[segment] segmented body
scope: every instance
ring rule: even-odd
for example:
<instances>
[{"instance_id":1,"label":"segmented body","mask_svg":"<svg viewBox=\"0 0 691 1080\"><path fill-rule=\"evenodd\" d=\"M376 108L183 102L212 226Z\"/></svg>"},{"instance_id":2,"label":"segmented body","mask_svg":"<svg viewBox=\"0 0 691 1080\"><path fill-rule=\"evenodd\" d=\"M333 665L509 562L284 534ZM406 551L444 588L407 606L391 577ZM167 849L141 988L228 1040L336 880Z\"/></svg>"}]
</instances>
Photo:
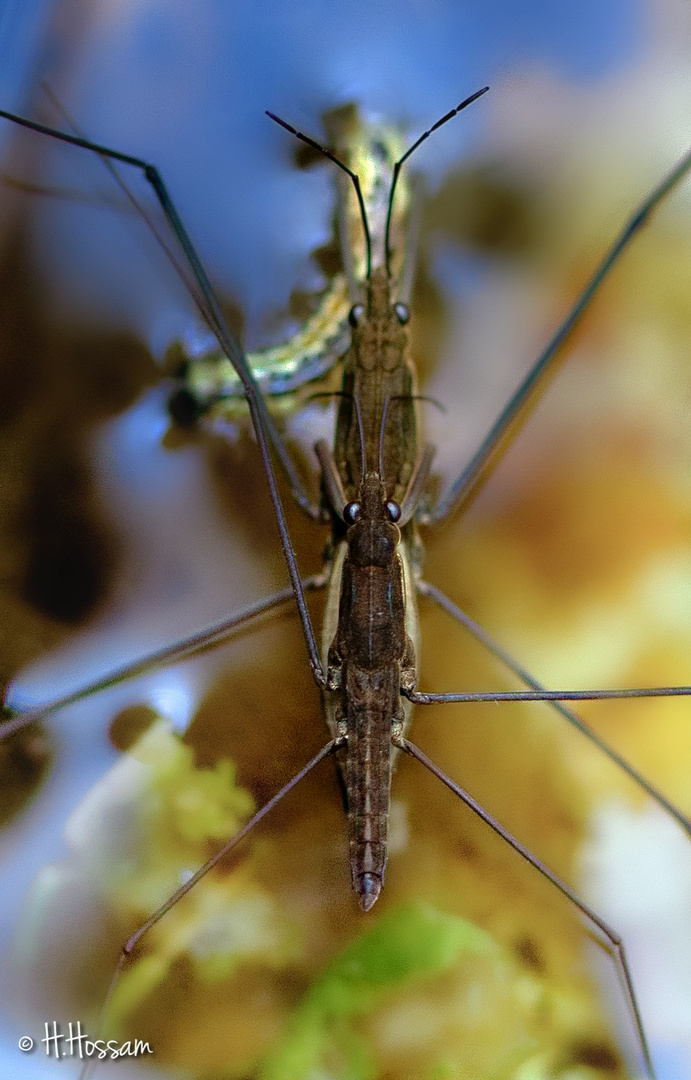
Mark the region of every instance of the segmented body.
<instances>
[{"instance_id":1,"label":"segmented body","mask_svg":"<svg viewBox=\"0 0 691 1080\"><path fill-rule=\"evenodd\" d=\"M332 735L346 739L341 759L348 804L350 862L353 884L361 907L368 911L380 893L385 874L391 777L394 749L392 736L401 737L410 718L411 704L401 696L401 686L414 688L419 637L416 599L408 550L396 521L418 458L415 376L405 329L392 303L385 267L374 269L346 359L335 441L335 462L347 501L345 517L350 526L343 537L339 506L334 517L334 555L323 635L324 659L327 667L326 716Z\"/></svg>"}]
</instances>

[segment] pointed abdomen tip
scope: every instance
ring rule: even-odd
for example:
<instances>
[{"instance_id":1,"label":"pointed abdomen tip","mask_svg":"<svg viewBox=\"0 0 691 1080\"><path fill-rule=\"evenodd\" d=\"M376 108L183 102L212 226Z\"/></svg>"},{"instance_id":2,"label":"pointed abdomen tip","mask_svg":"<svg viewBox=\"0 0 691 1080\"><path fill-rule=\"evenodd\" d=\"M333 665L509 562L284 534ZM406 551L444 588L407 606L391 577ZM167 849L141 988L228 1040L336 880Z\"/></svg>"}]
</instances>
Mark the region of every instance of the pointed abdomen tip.
<instances>
[{"instance_id":1,"label":"pointed abdomen tip","mask_svg":"<svg viewBox=\"0 0 691 1080\"><path fill-rule=\"evenodd\" d=\"M357 894L359 907L364 912L368 912L374 905L380 894L382 886L382 881L379 875L371 873L366 873L361 875L356 879L355 888Z\"/></svg>"}]
</instances>

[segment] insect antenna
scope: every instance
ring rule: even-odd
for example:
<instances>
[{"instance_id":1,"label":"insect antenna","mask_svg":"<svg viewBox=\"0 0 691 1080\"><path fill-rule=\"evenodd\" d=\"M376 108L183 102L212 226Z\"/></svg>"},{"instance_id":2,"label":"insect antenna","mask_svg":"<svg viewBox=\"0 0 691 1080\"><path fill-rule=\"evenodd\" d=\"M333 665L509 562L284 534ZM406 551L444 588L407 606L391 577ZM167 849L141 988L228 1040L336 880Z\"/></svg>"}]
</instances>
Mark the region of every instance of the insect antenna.
<instances>
[{"instance_id":1,"label":"insect antenna","mask_svg":"<svg viewBox=\"0 0 691 1080\"><path fill-rule=\"evenodd\" d=\"M409 395L409 399L415 401L425 402L434 406L443 414L445 415L448 411L441 401L429 395L417 394ZM400 396L401 401L405 399L403 396ZM398 398L392 398L392 400L396 400Z\"/></svg>"},{"instance_id":2,"label":"insect antenna","mask_svg":"<svg viewBox=\"0 0 691 1080\"><path fill-rule=\"evenodd\" d=\"M312 394L308 400L313 400L322 397L339 397L351 401L353 405L356 417L360 447L361 467L361 479L364 479L366 472L366 448L364 430L364 424L360 402L357 396L347 391L343 390Z\"/></svg>"},{"instance_id":3,"label":"insect antenna","mask_svg":"<svg viewBox=\"0 0 691 1080\"><path fill-rule=\"evenodd\" d=\"M360 446L361 472L361 481L364 481L367 469L366 449L364 427L361 405L357 395L351 395L355 412Z\"/></svg>"},{"instance_id":4,"label":"insect antenna","mask_svg":"<svg viewBox=\"0 0 691 1080\"><path fill-rule=\"evenodd\" d=\"M390 275L390 231L393 203L399 175L402 166L413 153L430 135L479 98L489 91L489 86L485 86L465 99L455 108L447 113L431 127L421 135L394 165L392 180L389 197L387 215L385 235L385 264L388 278Z\"/></svg>"},{"instance_id":5,"label":"insect antenna","mask_svg":"<svg viewBox=\"0 0 691 1080\"><path fill-rule=\"evenodd\" d=\"M372 262L371 239L364 200L358 175L329 150L270 111L266 110L266 115L283 128L308 145L320 152L335 164L350 177L354 185L358 201L363 227L366 245L366 277L368 281L371 275Z\"/></svg>"}]
</instances>

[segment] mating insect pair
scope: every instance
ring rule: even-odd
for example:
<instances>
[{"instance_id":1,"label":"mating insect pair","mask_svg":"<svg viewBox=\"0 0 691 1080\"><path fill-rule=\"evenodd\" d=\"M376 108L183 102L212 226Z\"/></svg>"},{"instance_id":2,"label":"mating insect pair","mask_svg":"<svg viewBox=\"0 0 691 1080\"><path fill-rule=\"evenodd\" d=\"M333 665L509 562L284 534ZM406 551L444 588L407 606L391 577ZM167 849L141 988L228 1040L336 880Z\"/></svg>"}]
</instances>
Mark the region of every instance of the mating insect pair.
<instances>
[{"instance_id":1,"label":"mating insect pair","mask_svg":"<svg viewBox=\"0 0 691 1080\"><path fill-rule=\"evenodd\" d=\"M346 361L344 387L339 403L335 449L319 443L325 497L334 530L329 566L331 580L322 651L317 648L272 469L269 446L282 447L238 344L229 332L205 274L157 172L143 162L96 147L101 153L144 169L193 268L208 320L237 368L249 402L316 679L323 688L333 740L259 812L261 817L330 752L344 756L353 879L365 910L374 903L383 879L392 747L396 745L421 760L576 904L617 960L636 1025L640 1050L649 1075L653 1071L622 949L615 936L574 895L405 738L402 725L410 702L498 700L502 694L429 695L416 692L416 650L415 589L429 595L505 659L482 631L435 588L420 581L416 521L438 520L467 495L612 263L646 217L690 165L686 159L651 196L596 273L584 295L467 468L434 509L424 499L432 454L418 443L414 373L405 346L406 309L391 297L387 232L366 276L367 297L352 307L353 345ZM628 692L546 693L528 676L529 691L506 694L507 698L535 700L619 696ZM427 939L427 963L435 951L428 919L406 913L414 933ZM249 617L284 602L293 591L273 597L227 624L226 629L245 624ZM284 451L280 456L301 504L311 503ZM171 906L169 902L128 942L128 952ZM208 639L199 635L174 652L176 656L203 646ZM658 800L665 801L619 759L619 763ZM175 900L191 889L208 865L181 888ZM592 738L592 734L564 707L562 713ZM475 938L468 951L482 951L483 944ZM78 137L67 137L67 141L92 146ZM394 202L395 184L389 195L389 211ZM526 674L509 660L522 679ZM459 928L442 930L451 937ZM18 717L6 729L24 722Z\"/></svg>"}]
</instances>

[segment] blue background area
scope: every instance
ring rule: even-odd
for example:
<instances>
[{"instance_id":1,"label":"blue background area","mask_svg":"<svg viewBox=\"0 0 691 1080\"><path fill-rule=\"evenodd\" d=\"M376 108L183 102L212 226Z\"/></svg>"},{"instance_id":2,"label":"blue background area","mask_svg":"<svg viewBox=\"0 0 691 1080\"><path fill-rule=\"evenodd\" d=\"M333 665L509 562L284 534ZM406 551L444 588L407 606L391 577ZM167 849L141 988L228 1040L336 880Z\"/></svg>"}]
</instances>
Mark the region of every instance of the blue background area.
<instances>
[{"instance_id":1,"label":"blue background area","mask_svg":"<svg viewBox=\"0 0 691 1080\"><path fill-rule=\"evenodd\" d=\"M0 100L2 107L35 113L40 106L36 77L47 77L78 122L93 138L154 161L162 170L216 280L233 291L247 315L249 336L268 304L279 306L297 280L309 275L309 253L327 235L333 195L326 170L301 175L292 167L292 141L262 117L267 107L319 136L322 111L354 99L419 131L486 82L500 95L514 78L531 69L583 88L614 76L641 56L647 44L649 7L641 0L586 0L559 4L545 0L422 0L319 2L195 1L130 6L130 17L97 20L78 44L45 30L61 10L79 14L78 4L52 4L44 0L6 0L0 9ZM99 211L47 208L39 239L66 289L69 278L89 305L116 296L130 319L154 340L166 340L178 317L181 290L152 259L145 229L122 229L122 222ZM485 99L427 145L421 165L437 175L474 147L492 107ZM107 187L102 164L60 149L51 162L50 183L62 182L98 191ZM45 1076L36 1053L18 1062L18 1050L0 1033L0 1075ZM60 820L47 828L37 862L59 847ZM13 926L25 882L16 882L16 894L6 897L4 918ZM110 8L101 0L82 7L87 19ZM11 135L8 125L0 124L0 150ZM672 1058L666 1075L676 1077Z\"/></svg>"},{"instance_id":2,"label":"blue background area","mask_svg":"<svg viewBox=\"0 0 691 1080\"><path fill-rule=\"evenodd\" d=\"M527 70L585 86L630 64L646 45L646 9L642 0L606 0L554 5L541 0L518 4L510 0L366 2L210 2L124 5L61 3L11 1L0 23L0 97L4 107L50 118L35 77L45 77L83 130L96 140L154 161L162 170L217 283L234 295L246 314L250 345L262 312L271 304L281 305L296 282L307 284L310 251L326 238L333 195L326 169L297 175L292 165L293 146L262 115L267 107L318 136L323 111L353 100L419 132L478 87L490 82L495 98L514 77ZM136 255L104 216L93 216L88 229L64 207L59 225L43 223L43 244L53 235L53 275L65 285L76 274L73 293L84 297L85 310L96 311L106 294L153 343L170 336L175 319L157 285L136 268ZM427 144L415 164L436 177L475 145L495 106L486 98ZM103 166L57 150L50 182L104 189ZM92 267L105 250L100 289L93 288L94 272L79 275L80 260ZM0 140L8 138L6 125L0 125ZM70 37L70 19L79 32ZM126 276L117 267L126 261Z\"/></svg>"},{"instance_id":3,"label":"blue background area","mask_svg":"<svg viewBox=\"0 0 691 1080\"><path fill-rule=\"evenodd\" d=\"M380 82L391 64L407 70L413 85L424 71L425 80L437 81L450 75L489 78L506 65L545 64L567 79L594 79L628 58L644 41L645 6L641 0L587 0L581 3L554 4L546 0L528 0L519 4L509 0L476 0L472 4L451 0L376 2L353 0L338 4L253 2L193 4L200 35L211 25L219 51L219 66L232 81L241 73L246 86L266 75L260 68L271 59L309 86L321 72L339 72L339 58L352 64L357 53L359 73L364 82ZM0 13L0 47L3 62L0 84L4 102L22 92L32 76L32 65L42 57L48 64L51 49L41 45L44 21L61 6L46 0L5 0ZM144 5L129 27L133 59L154 73L177 61L186 41L181 33L183 5L175 2L146 9ZM232 49L232 41L244 43L241 49ZM287 51L291 51L293 63L285 63ZM352 78L352 69L345 68L345 78Z\"/></svg>"}]
</instances>

